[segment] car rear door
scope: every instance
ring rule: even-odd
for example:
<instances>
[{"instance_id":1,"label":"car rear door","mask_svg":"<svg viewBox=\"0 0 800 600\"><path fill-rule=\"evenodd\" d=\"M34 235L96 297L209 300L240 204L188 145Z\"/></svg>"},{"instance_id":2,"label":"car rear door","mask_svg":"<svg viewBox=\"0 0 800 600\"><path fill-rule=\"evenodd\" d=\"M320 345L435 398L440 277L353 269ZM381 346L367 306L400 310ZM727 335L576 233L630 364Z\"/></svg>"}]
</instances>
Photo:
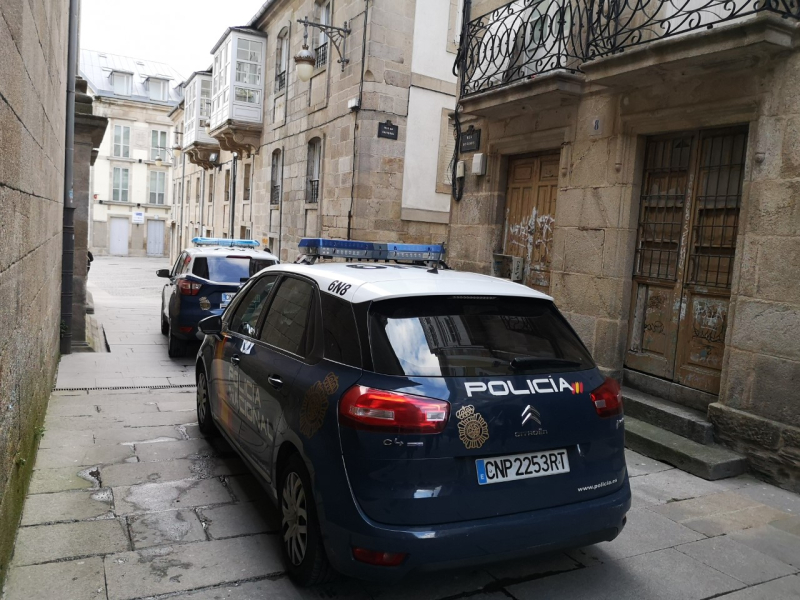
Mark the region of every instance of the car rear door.
<instances>
[{"instance_id":1,"label":"car rear door","mask_svg":"<svg viewBox=\"0 0 800 600\"><path fill-rule=\"evenodd\" d=\"M549 300L484 297L412 297L376 302L365 312L373 364L358 383L360 391L347 391L340 401L340 426L343 452L353 492L365 513L378 522L407 525L425 525L506 515L573 503L615 491L623 485L625 474L623 430L620 413L601 415L590 394L605 383L578 337ZM349 416L390 410L401 415L404 407L390 408L389 399L370 396L368 389L393 391L401 403L435 400L425 409L433 420L448 412L440 431L402 430L382 427L380 420L357 422Z\"/></svg>"}]
</instances>

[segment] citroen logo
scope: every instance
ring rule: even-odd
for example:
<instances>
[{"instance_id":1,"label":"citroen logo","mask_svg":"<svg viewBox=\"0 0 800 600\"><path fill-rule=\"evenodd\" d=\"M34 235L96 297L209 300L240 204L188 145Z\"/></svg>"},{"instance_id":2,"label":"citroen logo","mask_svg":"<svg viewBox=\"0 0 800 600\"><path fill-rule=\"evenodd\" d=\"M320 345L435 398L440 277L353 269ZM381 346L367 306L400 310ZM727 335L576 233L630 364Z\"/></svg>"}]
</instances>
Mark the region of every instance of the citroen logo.
<instances>
[{"instance_id":1,"label":"citroen logo","mask_svg":"<svg viewBox=\"0 0 800 600\"><path fill-rule=\"evenodd\" d=\"M539 412L535 408L530 405L528 405L523 411L521 416L523 416L522 425L525 425L528 420L532 420L541 425L541 416Z\"/></svg>"}]
</instances>

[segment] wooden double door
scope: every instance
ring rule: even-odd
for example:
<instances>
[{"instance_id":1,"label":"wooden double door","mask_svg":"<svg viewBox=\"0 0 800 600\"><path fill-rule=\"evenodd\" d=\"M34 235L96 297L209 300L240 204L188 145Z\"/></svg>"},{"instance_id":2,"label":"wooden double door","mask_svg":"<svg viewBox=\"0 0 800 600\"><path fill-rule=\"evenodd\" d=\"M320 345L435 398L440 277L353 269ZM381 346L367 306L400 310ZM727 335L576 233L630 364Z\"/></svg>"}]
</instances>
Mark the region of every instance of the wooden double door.
<instances>
[{"instance_id":1,"label":"wooden double door","mask_svg":"<svg viewBox=\"0 0 800 600\"><path fill-rule=\"evenodd\" d=\"M542 155L519 157L509 159L503 243L503 254L523 258L523 273L522 284L549 294L553 233L554 229L560 155L551 153Z\"/></svg>"},{"instance_id":2,"label":"wooden double door","mask_svg":"<svg viewBox=\"0 0 800 600\"><path fill-rule=\"evenodd\" d=\"M741 204L747 142L747 128L736 128L648 138L643 169L628 345L625 358L626 366L700 390L715 394L719 392L720 376L723 361Z\"/></svg>"}]
</instances>

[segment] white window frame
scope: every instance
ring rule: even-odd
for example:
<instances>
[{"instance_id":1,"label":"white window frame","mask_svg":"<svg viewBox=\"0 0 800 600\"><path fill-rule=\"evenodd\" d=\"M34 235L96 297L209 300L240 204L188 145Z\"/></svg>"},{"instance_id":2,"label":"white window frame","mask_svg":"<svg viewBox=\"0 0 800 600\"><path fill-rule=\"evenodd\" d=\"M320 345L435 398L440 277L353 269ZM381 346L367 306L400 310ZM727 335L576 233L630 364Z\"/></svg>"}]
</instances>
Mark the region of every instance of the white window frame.
<instances>
[{"instance_id":1,"label":"white window frame","mask_svg":"<svg viewBox=\"0 0 800 600\"><path fill-rule=\"evenodd\" d=\"M212 108L211 109L212 89L212 82L207 79L201 79L200 84L199 115L201 119L206 119L210 117Z\"/></svg>"},{"instance_id":2,"label":"white window frame","mask_svg":"<svg viewBox=\"0 0 800 600\"><path fill-rule=\"evenodd\" d=\"M166 171L150 171L149 190L149 204L155 204L162 205L166 204Z\"/></svg>"},{"instance_id":3,"label":"white window frame","mask_svg":"<svg viewBox=\"0 0 800 600\"><path fill-rule=\"evenodd\" d=\"M112 174L112 200L119 202L130 202L130 169L126 167L113 167ZM125 180L123 186L123 171L125 174Z\"/></svg>"},{"instance_id":4,"label":"white window frame","mask_svg":"<svg viewBox=\"0 0 800 600\"><path fill-rule=\"evenodd\" d=\"M115 95L122 96L132 96L132 75L128 73L116 72L112 72L111 76L112 78L112 87Z\"/></svg>"},{"instance_id":5,"label":"white window frame","mask_svg":"<svg viewBox=\"0 0 800 600\"><path fill-rule=\"evenodd\" d=\"M150 100L155 101L167 101L169 98L168 80L157 78L148 78L148 91ZM154 92L158 90L159 92L158 97L154 97Z\"/></svg>"},{"instance_id":6,"label":"white window frame","mask_svg":"<svg viewBox=\"0 0 800 600\"><path fill-rule=\"evenodd\" d=\"M184 131L191 131L195 129L195 119L196 115L195 110L195 98L196 94L195 87L195 82L186 88L184 99L185 103L184 122Z\"/></svg>"},{"instance_id":7,"label":"white window frame","mask_svg":"<svg viewBox=\"0 0 800 600\"><path fill-rule=\"evenodd\" d=\"M150 136L151 137L150 144L150 160L155 161L160 157L162 161L167 161L167 155L166 151L168 134L166 130L158 129L151 129ZM157 146L153 146L153 133L157 134L159 145ZM162 140L164 144L161 144Z\"/></svg>"},{"instance_id":8,"label":"white window frame","mask_svg":"<svg viewBox=\"0 0 800 600\"><path fill-rule=\"evenodd\" d=\"M112 156L119 158L130 158L130 147L131 127L127 125L115 124L114 127L114 135L112 141ZM127 143L125 143L125 134L127 131ZM117 142L117 135L119 131L119 142Z\"/></svg>"}]
</instances>

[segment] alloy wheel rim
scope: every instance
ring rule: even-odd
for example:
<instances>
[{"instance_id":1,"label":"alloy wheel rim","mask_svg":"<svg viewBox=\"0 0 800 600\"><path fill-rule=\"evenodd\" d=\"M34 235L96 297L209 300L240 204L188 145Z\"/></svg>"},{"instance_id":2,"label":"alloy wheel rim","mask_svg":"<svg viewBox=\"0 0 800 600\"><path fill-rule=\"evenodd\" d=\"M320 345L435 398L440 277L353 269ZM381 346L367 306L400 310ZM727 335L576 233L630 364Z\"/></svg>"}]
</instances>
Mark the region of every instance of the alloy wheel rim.
<instances>
[{"instance_id":1,"label":"alloy wheel rim","mask_svg":"<svg viewBox=\"0 0 800 600\"><path fill-rule=\"evenodd\" d=\"M284 544L288 555L293 565L298 567L302 562L306 553L308 539L307 535L308 525L306 496L302 481L297 473L291 472L287 477L283 486L282 501L282 529Z\"/></svg>"},{"instance_id":2,"label":"alloy wheel rim","mask_svg":"<svg viewBox=\"0 0 800 600\"><path fill-rule=\"evenodd\" d=\"M205 376L201 374L199 378L197 390L197 404L198 420L201 424L205 422L206 416L206 412L207 394Z\"/></svg>"}]
</instances>

